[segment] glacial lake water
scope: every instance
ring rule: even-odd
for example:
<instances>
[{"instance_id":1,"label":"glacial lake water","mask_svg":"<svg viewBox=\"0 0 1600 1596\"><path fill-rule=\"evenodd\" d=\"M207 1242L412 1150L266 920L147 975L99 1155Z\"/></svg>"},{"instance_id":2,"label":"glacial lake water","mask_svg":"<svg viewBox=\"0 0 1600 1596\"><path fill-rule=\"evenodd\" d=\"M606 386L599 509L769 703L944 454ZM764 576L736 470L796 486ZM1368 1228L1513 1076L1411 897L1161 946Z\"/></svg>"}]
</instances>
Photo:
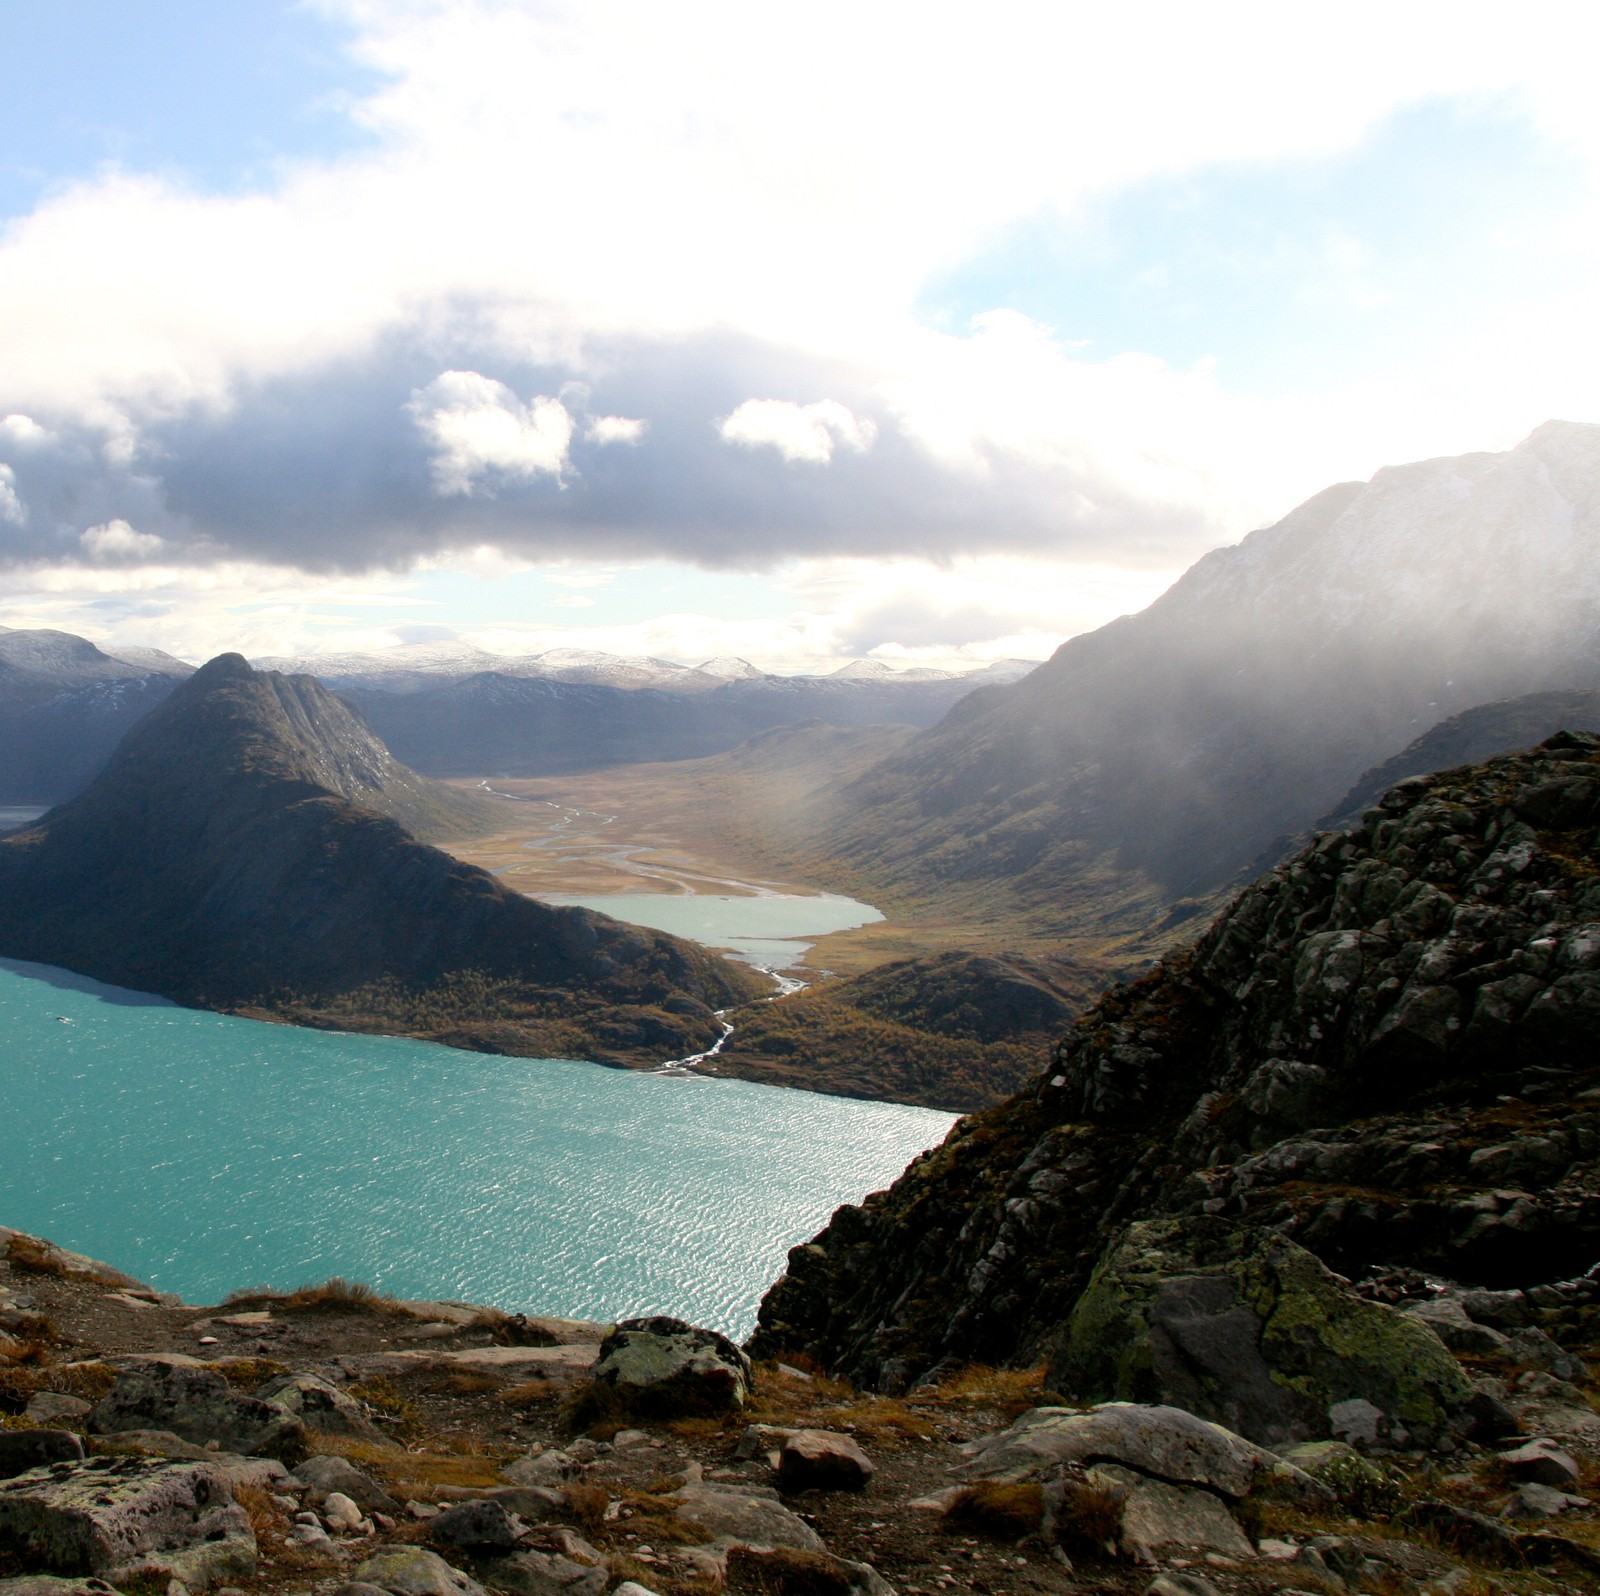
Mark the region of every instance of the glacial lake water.
<instances>
[{"instance_id":1,"label":"glacial lake water","mask_svg":"<svg viewBox=\"0 0 1600 1596\"><path fill-rule=\"evenodd\" d=\"M558 905L573 905L605 913L627 922L730 950L737 958L769 970L781 970L798 962L817 937L881 920L884 916L870 905L830 893L811 896L782 894L740 895L672 893L627 893L588 896L540 894L541 901Z\"/></svg>"},{"instance_id":2,"label":"glacial lake water","mask_svg":"<svg viewBox=\"0 0 1600 1596\"><path fill-rule=\"evenodd\" d=\"M398 1295L456 1298L520 1310L605 1320L646 1312L669 1312L743 1337L788 1248L817 1231L837 1205L890 1183L915 1154L941 1140L955 1116L925 1109L843 1099L747 1083L618 1071L580 1062L520 1060L466 1053L419 1042L293 1029L182 1008L46 967L0 962L0 1221L98 1257L197 1303L258 1283L286 1288L339 1273Z\"/></svg>"}]
</instances>

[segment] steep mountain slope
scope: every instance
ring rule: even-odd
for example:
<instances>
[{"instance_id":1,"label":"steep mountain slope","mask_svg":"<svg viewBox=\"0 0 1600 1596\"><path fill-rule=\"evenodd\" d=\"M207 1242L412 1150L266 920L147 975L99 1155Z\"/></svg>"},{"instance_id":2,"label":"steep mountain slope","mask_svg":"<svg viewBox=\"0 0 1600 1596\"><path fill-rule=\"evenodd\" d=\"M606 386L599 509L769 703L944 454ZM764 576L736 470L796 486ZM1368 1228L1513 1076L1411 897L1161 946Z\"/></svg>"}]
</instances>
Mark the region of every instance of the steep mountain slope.
<instances>
[{"instance_id":1,"label":"steep mountain slope","mask_svg":"<svg viewBox=\"0 0 1600 1596\"><path fill-rule=\"evenodd\" d=\"M154 650L132 651L133 657L110 653L75 635L56 631L0 628L0 804L45 804L58 801L81 789L101 766L122 735L191 671L187 664Z\"/></svg>"},{"instance_id":2,"label":"steep mountain slope","mask_svg":"<svg viewBox=\"0 0 1600 1596\"><path fill-rule=\"evenodd\" d=\"M1549 422L1513 451L1420 462L1326 490L1276 525L1205 557L1148 610L1072 640L1019 684L972 693L934 728L848 790L818 824L842 864L886 886L1004 900L1068 936L1102 943L1150 926L1174 900L1215 891L1278 836L1298 832L1331 807L1358 776L1444 717L1493 698L1600 683L1600 427Z\"/></svg>"},{"instance_id":3,"label":"steep mountain slope","mask_svg":"<svg viewBox=\"0 0 1600 1596\"><path fill-rule=\"evenodd\" d=\"M1600 732L1600 691L1575 691L1531 694L1477 706L1438 723L1390 759L1363 774L1327 816L1318 822L1318 830L1350 825L1387 790L1410 776L1431 774L1457 766L1478 762L1531 746L1564 729Z\"/></svg>"},{"instance_id":4,"label":"steep mountain slope","mask_svg":"<svg viewBox=\"0 0 1600 1596\"><path fill-rule=\"evenodd\" d=\"M105 770L84 794L0 843L0 951L209 1007L268 1012L313 1023L424 1034L459 1045L535 1055L561 1053L644 1062L694 1051L718 1035L711 1010L754 994L762 982L688 944L576 909L551 909L511 892L485 873L424 845L372 806L382 802L396 814L437 813L431 792L392 758L340 701L312 680L256 673L237 655L223 655L189 678L125 738Z\"/></svg>"},{"instance_id":5,"label":"steep mountain slope","mask_svg":"<svg viewBox=\"0 0 1600 1596\"><path fill-rule=\"evenodd\" d=\"M819 1238L790 1252L788 1273L765 1298L754 1348L761 1356L804 1354L864 1382L893 1388L944 1364L1052 1361L1050 1383L1070 1396L1126 1394L1123 1386L1075 1391L1071 1327L1092 1282L1130 1266L1122 1241L1226 1231L1219 1243L1238 1261L1254 1246L1296 1241L1335 1269L1358 1277L1377 1267L1426 1270L1488 1288L1532 1286L1582 1274L1600 1253L1600 1062L1593 1044L1600 1003L1600 737L1562 734L1530 753L1400 785L1349 834L1326 833L1239 896L1196 943L1135 984L1111 990L1067 1034L1050 1066L1011 1102L958 1123L943 1146L917 1160L891 1190L839 1211ZM1224 1331L1190 1282L1174 1281L1169 1335Z\"/></svg>"}]
</instances>

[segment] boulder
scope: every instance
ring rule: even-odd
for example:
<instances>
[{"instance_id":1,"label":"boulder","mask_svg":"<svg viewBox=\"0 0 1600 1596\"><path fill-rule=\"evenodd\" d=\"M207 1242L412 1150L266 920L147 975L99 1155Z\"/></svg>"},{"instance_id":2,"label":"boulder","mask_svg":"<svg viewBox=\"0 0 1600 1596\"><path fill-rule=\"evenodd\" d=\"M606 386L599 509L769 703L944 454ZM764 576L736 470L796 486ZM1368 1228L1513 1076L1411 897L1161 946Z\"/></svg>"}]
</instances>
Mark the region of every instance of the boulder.
<instances>
[{"instance_id":1,"label":"boulder","mask_svg":"<svg viewBox=\"0 0 1600 1596\"><path fill-rule=\"evenodd\" d=\"M1512 1481L1534 1483L1563 1490L1578 1483L1580 1472L1578 1464L1571 1454L1548 1438L1540 1437L1529 1441L1523 1445L1498 1455L1498 1461Z\"/></svg>"},{"instance_id":2,"label":"boulder","mask_svg":"<svg viewBox=\"0 0 1600 1596\"><path fill-rule=\"evenodd\" d=\"M357 1567L354 1578L359 1582L376 1586L394 1596L488 1596L481 1585L446 1562L436 1554L419 1547L385 1544L379 1547Z\"/></svg>"},{"instance_id":3,"label":"boulder","mask_svg":"<svg viewBox=\"0 0 1600 1596\"><path fill-rule=\"evenodd\" d=\"M348 1495L366 1513L381 1512L396 1516L401 1510L399 1504L369 1475L341 1456L320 1455L306 1459L293 1470L293 1478L308 1488L308 1495L313 1504L319 1504L331 1493Z\"/></svg>"},{"instance_id":4,"label":"boulder","mask_svg":"<svg viewBox=\"0 0 1600 1596\"><path fill-rule=\"evenodd\" d=\"M743 1407L750 1393L753 1366L743 1351L721 1334L668 1317L658 1316L621 1321L602 1343L591 1377L595 1390L611 1393L627 1411L662 1416L726 1413Z\"/></svg>"},{"instance_id":5,"label":"boulder","mask_svg":"<svg viewBox=\"0 0 1600 1596\"><path fill-rule=\"evenodd\" d=\"M724 1489L703 1483L689 1485L674 1494L676 1516L705 1530L724 1551L735 1544L769 1550L784 1548L803 1551L824 1551L824 1544L817 1532L773 1497L756 1494L748 1489Z\"/></svg>"},{"instance_id":6,"label":"boulder","mask_svg":"<svg viewBox=\"0 0 1600 1596\"><path fill-rule=\"evenodd\" d=\"M218 1471L204 1464L120 1457L59 1464L0 1482L0 1549L23 1553L29 1560L59 1572L103 1575L114 1580L122 1569L153 1573L165 1569L193 1589L254 1574L256 1546L247 1516L234 1502L230 1487Z\"/></svg>"},{"instance_id":7,"label":"boulder","mask_svg":"<svg viewBox=\"0 0 1600 1596\"><path fill-rule=\"evenodd\" d=\"M1139 1563L1156 1563L1178 1555L1214 1553L1235 1558L1252 1558L1255 1550L1219 1496L1206 1489L1178 1486L1138 1475L1135 1471L1112 1464L1093 1468L1086 1477L1092 1483L1122 1487L1121 1516L1117 1544L1123 1555Z\"/></svg>"},{"instance_id":8,"label":"boulder","mask_svg":"<svg viewBox=\"0 0 1600 1596\"><path fill-rule=\"evenodd\" d=\"M1381 1416L1376 1439L1430 1443L1466 1426L1474 1389L1456 1361L1423 1319L1362 1298L1303 1247L1273 1232L1234 1227L1222 1220L1190 1217L1133 1223L1103 1254L1075 1307L1046 1378L1051 1387L1090 1400L1113 1398L1180 1406L1268 1446L1327 1437L1335 1427L1329 1411L1343 1403L1366 1402Z\"/></svg>"},{"instance_id":9,"label":"boulder","mask_svg":"<svg viewBox=\"0 0 1600 1596\"><path fill-rule=\"evenodd\" d=\"M551 1449L531 1453L526 1457L516 1460L502 1469L502 1476L517 1485L527 1487L550 1487L576 1473L581 1465L566 1451Z\"/></svg>"},{"instance_id":10,"label":"boulder","mask_svg":"<svg viewBox=\"0 0 1600 1596\"><path fill-rule=\"evenodd\" d=\"M524 1529L514 1515L500 1502L488 1498L454 1504L439 1514L428 1524L428 1538L436 1543L455 1548L475 1556L498 1556L516 1550Z\"/></svg>"},{"instance_id":11,"label":"boulder","mask_svg":"<svg viewBox=\"0 0 1600 1596\"><path fill-rule=\"evenodd\" d=\"M784 1440L779 1454L778 1477L779 1488L786 1493L793 1494L809 1490L863 1490L875 1471L873 1464L858 1443L848 1436L832 1432L805 1429L791 1432Z\"/></svg>"},{"instance_id":12,"label":"boulder","mask_svg":"<svg viewBox=\"0 0 1600 1596\"><path fill-rule=\"evenodd\" d=\"M0 1430L0 1479L11 1478L36 1468L60 1461L81 1460L86 1456L81 1438L72 1432L52 1429Z\"/></svg>"},{"instance_id":13,"label":"boulder","mask_svg":"<svg viewBox=\"0 0 1600 1596\"><path fill-rule=\"evenodd\" d=\"M364 1522L363 1512L352 1498L340 1492L331 1492L324 1498L321 1511L328 1528L348 1533L359 1530Z\"/></svg>"},{"instance_id":14,"label":"boulder","mask_svg":"<svg viewBox=\"0 0 1600 1596\"><path fill-rule=\"evenodd\" d=\"M1576 1507L1589 1506L1588 1499L1568 1493L1550 1486L1529 1481L1519 1484L1501 1510L1501 1516L1510 1520L1530 1521L1551 1517Z\"/></svg>"},{"instance_id":15,"label":"boulder","mask_svg":"<svg viewBox=\"0 0 1600 1596\"><path fill-rule=\"evenodd\" d=\"M1504 1333L1470 1317L1463 1301L1451 1296L1439 1296L1406 1303L1402 1311L1419 1319L1435 1332L1446 1347L1453 1352L1481 1356L1489 1356L1504 1353L1511 1343Z\"/></svg>"},{"instance_id":16,"label":"boulder","mask_svg":"<svg viewBox=\"0 0 1600 1596\"><path fill-rule=\"evenodd\" d=\"M1057 1407L1032 1409L1007 1429L963 1445L966 1461L955 1470L963 1477L1015 1481L1040 1478L1063 1465L1119 1464L1149 1478L1186 1486L1197 1486L1236 1500L1254 1493L1271 1492L1295 1498L1308 1505L1327 1505L1333 1494L1271 1452L1222 1427L1176 1407L1110 1403L1085 1411Z\"/></svg>"},{"instance_id":17,"label":"boulder","mask_svg":"<svg viewBox=\"0 0 1600 1596\"><path fill-rule=\"evenodd\" d=\"M166 1430L199 1445L215 1440L223 1449L242 1454L263 1454L293 1461L305 1455L305 1433L301 1422L280 1404L234 1393L217 1371L184 1363L150 1360L120 1371L111 1392L94 1408L90 1424L97 1433L108 1434L130 1430Z\"/></svg>"},{"instance_id":18,"label":"boulder","mask_svg":"<svg viewBox=\"0 0 1600 1596\"><path fill-rule=\"evenodd\" d=\"M330 1382L311 1373L295 1373L275 1378L257 1390L256 1397L277 1404L296 1416L308 1430L376 1442L383 1440L382 1434L358 1401Z\"/></svg>"},{"instance_id":19,"label":"boulder","mask_svg":"<svg viewBox=\"0 0 1600 1596\"><path fill-rule=\"evenodd\" d=\"M606 1566L579 1563L559 1552L549 1552L529 1549L495 1562L488 1576L497 1590L508 1592L512 1596L602 1596L608 1582Z\"/></svg>"}]
</instances>

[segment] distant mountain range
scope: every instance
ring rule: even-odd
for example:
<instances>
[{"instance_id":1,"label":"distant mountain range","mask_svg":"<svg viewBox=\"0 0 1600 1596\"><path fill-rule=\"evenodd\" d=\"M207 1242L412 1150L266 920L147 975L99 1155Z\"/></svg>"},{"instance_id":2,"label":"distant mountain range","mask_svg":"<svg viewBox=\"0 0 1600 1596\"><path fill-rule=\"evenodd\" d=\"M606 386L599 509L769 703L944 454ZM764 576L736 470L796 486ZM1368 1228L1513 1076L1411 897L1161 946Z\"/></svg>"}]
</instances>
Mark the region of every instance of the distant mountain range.
<instances>
[{"instance_id":1,"label":"distant mountain range","mask_svg":"<svg viewBox=\"0 0 1600 1596\"><path fill-rule=\"evenodd\" d=\"M857 661L826 677L766 676L741 659L713 658L691 667L653 659L562 648L534 657L503 657L459 643L426 643L374 653L256 661L260 668L313 676L355 701L406 763L434 774L550 774L621 763L694 757L731 748L757 732L813 719L836 725L929 725L973 687L1014 680L1033 668L1033 661L1005 661L965 675ZM194 668L154 648L104 649L65 632L0 628L0 804L49 804L78 793L104 764L120 737Z\"/></svg>"},{"instance_id":2,"label":"distant mountain range","mask_svg":"<svg viewBox=\"0 0 1600 1596\"><path fill-rule=\"evenodd\" d=\"M838 793L814 821L815 832L855 882L1000 915L1021 913L1078 949L1115 947L1230 881L1275 839L1288 840L1332 809L1363 772L1396 754L1429 727L1474 706L1525 694L1600 688L1600 426L1550 422L1512 451L1419 462L1325 490L1277 524L1204 558L1147 610L1071 640L1023 681L970 693L945 718Z\"/></svg>"},{"instance_id":3,"label":"distant mountain range","mask_svg":"<svg viewBox=\"0 0 1600 1596\"><path fill-rule=\"evenodd\" d=\"M508 889L490 875L417 841L396 817L439 828L464 819L460 806L490 802L444 791L397 763L344 703L312 679L253 671L239 655L223 655L187 678L122 741L105 770L80 796L0 842L0 955L43 962L201 1006L342 1028L421 1035L453 1045L524 1056L584 1056L606 1062L654 1063L708 1047L721 1031L712 1012L766 990L760 978L687 942L579 909L547 907Z\"/></svg>"}]
</instances>

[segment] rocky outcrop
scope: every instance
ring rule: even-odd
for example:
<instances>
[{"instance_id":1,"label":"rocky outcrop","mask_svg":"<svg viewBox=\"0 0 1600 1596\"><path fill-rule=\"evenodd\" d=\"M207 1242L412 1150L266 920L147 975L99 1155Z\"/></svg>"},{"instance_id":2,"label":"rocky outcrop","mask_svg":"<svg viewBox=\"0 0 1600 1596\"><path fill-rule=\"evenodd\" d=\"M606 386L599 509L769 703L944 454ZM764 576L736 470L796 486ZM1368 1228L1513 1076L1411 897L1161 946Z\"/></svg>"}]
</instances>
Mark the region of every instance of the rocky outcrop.
<instances>
[{"instance_id":1,"label":"rocky outcrop","mask_svg":"<svg viewBox=\"0 0 1600 1596\"><path fill-rule=\"evenodd\" d=\"M759 1356L800 1351L877 1387L899 1388L946 1365L1053 1357L1065 1376L1068 1330L1096 1268L1136 1221L1213 1218L1295 1242L1373 1297L1386 1292L1373 1266L1433 1273L1480 1291L1521 1291L1553 1312L1594 1288L1579 1279L1600 1254L1600 1061L1593 1048L1600 998L1600 738L1562 734L1527 754L1400 784L1349 833L1325 833L1241 894L1190 949L1170 956L1146 979L1108 992L1060 1044L1051 1067L1007 1105L963 1121L889 1191L838 1212L826 1232L791 1253L787 1273L766 1297L753 1347Z\"/></svg>"},{"instance_id":2,"label":"rocky outcrop","mask_svg":"<svg viewBox=\"0 0 1600 1596\"><path fill-rule=\"evenodd\" d=\"M756 976L683 941L575 908L550 908L516 893L488 874L421 843L372 804L393 800L401 810L428 797L349 710L312 680L255 673L238 655L223 655L194 674L130 732L93 786L34 826L0 841L0 951L202 1006L331 1026L422 1035L453 1045L525 1056L585 1056L605 1062L650 1063L709 1047L721 1031L712 1011L766 990Z\"/></svg>"},{"instance_id":3,"label":"rocky outcrop","mask_svg":"<svg viewBox=\"0 0 1600 1596\"><path fill-rule=\"evenodd\" d=\"M1366 1403L1384 1416L1386 1440L1429 1443L1467 1426L1475 1392L1456 1360L1422 1317L1362 1298L1304 1248L1268 1230L1252 1230L1217 1219L1184 1217L1135 1223L1108 1249L1075 1306L1047 1376L1051 1386L1092 1400L1168 1401L1273 1447L1326 1434L1340 1423L1342 1403Z\"/></svg>"},{"instance_id":4,"label":"rocky outcrop","mask_svg":"<svg viewBox=\"0 0 1600 1596\"><path fill-rule=\"evenodd\" d=\"M618 1406L622 1412L665 1416L724 1413L742 1408L750 1395L752 1372L748 1357L722 1334L663 1315L622 1320L601 1344L591 1377L593 1390Z\"/></svg>"}]
</instances>

